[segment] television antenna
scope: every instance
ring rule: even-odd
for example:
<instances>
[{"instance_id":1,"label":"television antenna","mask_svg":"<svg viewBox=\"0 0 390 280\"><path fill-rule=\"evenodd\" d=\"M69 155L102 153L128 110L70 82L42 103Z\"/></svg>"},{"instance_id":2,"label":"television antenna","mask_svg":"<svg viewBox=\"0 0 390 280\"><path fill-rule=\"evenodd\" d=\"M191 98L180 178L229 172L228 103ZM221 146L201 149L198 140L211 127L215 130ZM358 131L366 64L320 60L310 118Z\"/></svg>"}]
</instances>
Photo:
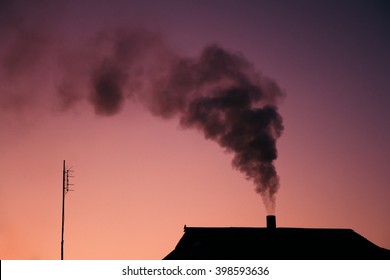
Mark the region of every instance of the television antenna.
<instances>
[{"instance_id":1,"label":"television antenna","mask_svg":"<svg viewBox=\"0 0 390 280\"><path fill-rule=\"evenodd\" d=\"M69 187L75 185L70 183L70 178L75 177L71 174L75 171L71 169L73 168L72 167L68 168L66 167L66 163L64 159L63 162L63 176L62 191L63 189L62 196L62 227L61 246L61 260L65 259L64 258L64 236L65 216L65 195L70 191L74 191Z\"/></svg>"}]
</instances>

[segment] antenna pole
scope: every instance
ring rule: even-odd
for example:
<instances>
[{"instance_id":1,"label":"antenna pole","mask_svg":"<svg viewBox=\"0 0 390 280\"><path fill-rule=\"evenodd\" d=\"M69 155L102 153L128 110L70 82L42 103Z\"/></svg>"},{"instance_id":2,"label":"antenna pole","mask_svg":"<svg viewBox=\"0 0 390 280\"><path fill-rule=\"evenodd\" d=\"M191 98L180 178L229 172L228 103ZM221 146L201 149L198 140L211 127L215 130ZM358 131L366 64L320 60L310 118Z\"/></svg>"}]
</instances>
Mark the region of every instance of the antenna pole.
<instances>
[{"instance_id":1,"label":"antenna pole","mask_svg":"<svg viewBox=\"0 0 390 280\"><path fill-rule=\"evenodd\" d=\"M65 201L66 183L66 173L67 173L65 164L65 160L63 160L63 182L62 186L63 190L62 199L62 228L61 247L61 260L63 260L64 252L64 227L65 209Z\"/></svg>"}]
</instances>

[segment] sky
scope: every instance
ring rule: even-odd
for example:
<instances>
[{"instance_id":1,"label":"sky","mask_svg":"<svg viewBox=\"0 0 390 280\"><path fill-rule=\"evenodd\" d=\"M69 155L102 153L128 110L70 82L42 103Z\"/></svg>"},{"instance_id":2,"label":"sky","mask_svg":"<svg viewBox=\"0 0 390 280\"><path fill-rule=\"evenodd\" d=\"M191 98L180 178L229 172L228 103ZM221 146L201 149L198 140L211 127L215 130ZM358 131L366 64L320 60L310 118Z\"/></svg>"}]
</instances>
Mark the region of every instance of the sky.
<instances>
[{"instance_id":1,"label":"sky","mask_svg":"<svg viewBox=\"0 0 390 280\"><path fill-rule=\"evenodd\" d=\"M154 1L119 0L111 1L4 1L0 5L0 259L60 259L63 160L72 168L71 189L66 195L64 259L161 259L172 251L183 234L183 226L218 227L264 227L266 214L275 213L278 227L329 228L350 228L379 246L390 249L390 144L390 86L388 82L390 63L389 5L384 1L181 1L176 0Z\"/></svg>"}]
</instances>

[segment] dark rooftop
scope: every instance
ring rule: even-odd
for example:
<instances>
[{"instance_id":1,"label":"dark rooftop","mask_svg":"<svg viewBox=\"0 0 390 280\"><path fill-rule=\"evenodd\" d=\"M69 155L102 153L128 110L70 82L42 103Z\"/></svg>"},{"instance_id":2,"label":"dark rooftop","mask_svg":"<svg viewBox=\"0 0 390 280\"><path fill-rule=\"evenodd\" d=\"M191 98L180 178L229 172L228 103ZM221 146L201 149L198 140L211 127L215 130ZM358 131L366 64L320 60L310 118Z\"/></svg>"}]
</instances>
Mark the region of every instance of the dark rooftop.
<instances>
[{"instance_id":1,"label":"dark rooftop","mask_svg":"<svg viewBox=\"0 0 390 280\"><path fill-rule=\"evenodd\" d=\"M224 228L204 227L184 227L184 234L173 251L167 255L164 259L205 260L213 260L218 259L225 260L232 259L243 260L258 259L279 260L283 259L292 260L312 259L317 260L323 260L330 259L334 260L345 259L390 259L390 250L384 249L374 244L355 232L351 229L296 228L258 228L228 227Z\"/></svg>"}]
</instances>

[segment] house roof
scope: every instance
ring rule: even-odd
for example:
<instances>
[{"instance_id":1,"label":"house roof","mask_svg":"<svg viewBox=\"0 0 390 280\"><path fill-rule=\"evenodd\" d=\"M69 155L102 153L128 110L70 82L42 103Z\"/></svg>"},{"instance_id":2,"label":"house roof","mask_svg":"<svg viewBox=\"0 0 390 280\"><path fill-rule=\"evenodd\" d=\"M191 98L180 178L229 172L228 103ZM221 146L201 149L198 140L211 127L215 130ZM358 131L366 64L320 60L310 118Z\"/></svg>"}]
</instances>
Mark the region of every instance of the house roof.
<instances>
[{"instance_id":1,"label":"house roof","mask_svg":"<svg viewBox=\"0 0 390 280\"><path fill-rule=\"evenodd\" d=\"M200 259L204 260L223 259L269 259L273 260L288 259L381 259L390 259L390 250L381 248L374 244L355 232L351 229L296 228L276 228L272 229L268 228L218 227L185 227L184 234L173 251L167 255L164 259Z\"/></svg>"}]
</instances>

